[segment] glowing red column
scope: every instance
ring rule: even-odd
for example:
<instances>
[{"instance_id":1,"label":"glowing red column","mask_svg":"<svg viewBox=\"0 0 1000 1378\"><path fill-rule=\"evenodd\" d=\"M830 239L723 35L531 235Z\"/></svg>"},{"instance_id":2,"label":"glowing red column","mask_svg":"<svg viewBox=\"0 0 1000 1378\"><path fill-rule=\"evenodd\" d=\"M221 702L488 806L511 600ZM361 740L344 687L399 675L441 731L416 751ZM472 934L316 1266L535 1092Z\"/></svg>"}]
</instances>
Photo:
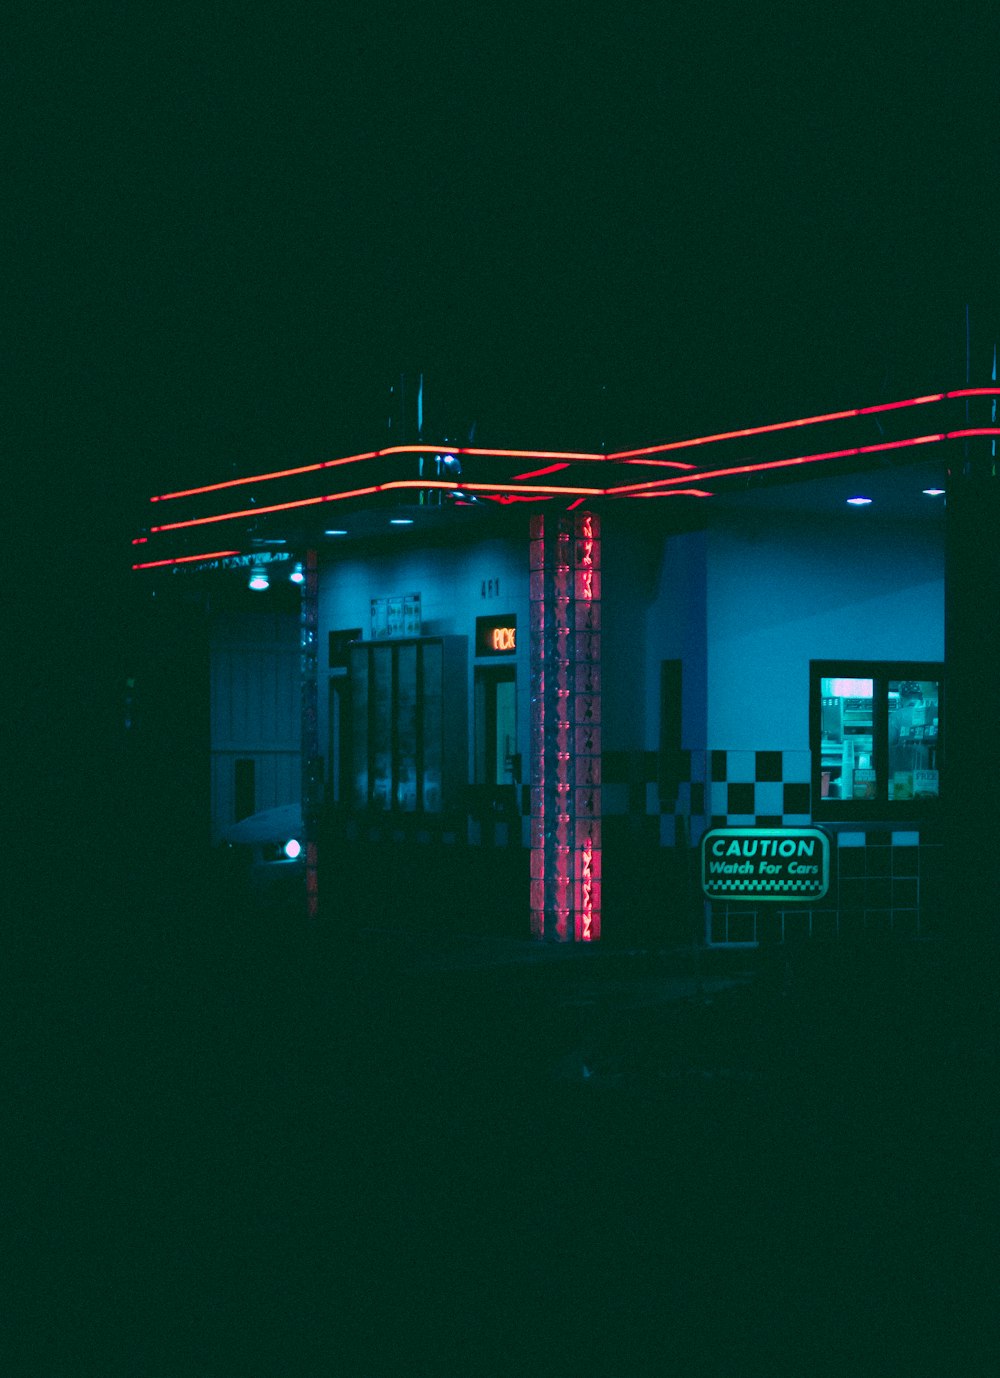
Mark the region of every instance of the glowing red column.
<instances>
[{"instance_id":1,"label":"glowing red column","mask_svg":"<svg viewBox=\"0 0 1000 1378\"><path fill-rule=\"evenodd\" d=\"M600 544L599 518L587 512L570 515L532 517L530 547L531 762L531 827L530 888L531 932L536 938L553 941L595 941L600 935L601 895L601 715Z\"/></svg>"}]
</instances>

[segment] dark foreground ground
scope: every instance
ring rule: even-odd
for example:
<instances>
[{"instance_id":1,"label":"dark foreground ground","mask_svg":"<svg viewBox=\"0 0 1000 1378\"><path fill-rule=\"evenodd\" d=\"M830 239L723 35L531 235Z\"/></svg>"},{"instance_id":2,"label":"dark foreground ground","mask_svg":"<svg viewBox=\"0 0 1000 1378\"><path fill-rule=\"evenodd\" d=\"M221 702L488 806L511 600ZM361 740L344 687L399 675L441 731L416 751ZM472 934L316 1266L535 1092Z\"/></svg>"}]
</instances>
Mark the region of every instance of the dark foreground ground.
<instances>
[{"instance_id":1,"label":"dark foreground ground","mask_svg":"<svg viewBox=\"0 0 1000 1378\"><path fill-rule=\"evenodd\" d=\"M17 1156L8 1220L17 1372L45 1375L494 1374L984 1374L996 1371L996 1065L991 983L945 944L825 948L763 960L653 948L542 953L520 942L429 938L420 925L352 924L349 914L311 935L287 918L251 918L197 867L153 858L107 884L104 908L83 911L73 941L56 925L37 979L48 1027L22 1026L13 1033Z\"/></svg>"}]
</instances>

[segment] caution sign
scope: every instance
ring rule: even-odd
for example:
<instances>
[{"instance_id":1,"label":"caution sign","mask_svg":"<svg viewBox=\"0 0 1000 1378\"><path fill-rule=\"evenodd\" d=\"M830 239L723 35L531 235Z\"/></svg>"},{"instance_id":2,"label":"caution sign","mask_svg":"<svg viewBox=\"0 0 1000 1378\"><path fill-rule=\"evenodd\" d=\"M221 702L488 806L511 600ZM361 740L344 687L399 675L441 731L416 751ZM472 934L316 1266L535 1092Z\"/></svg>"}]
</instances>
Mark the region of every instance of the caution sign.
<instances>
[{"instance_id":1,"label":"caution sign","mask_svg":"<svg viewBox=\"0 0 1000 1378\"><path fill-rule=\"evenodd\" d=\"M704 833L701 844L701 883L703 892L709 899L733 901L775 902L815 901L824 898L829 888L830 852L828 835L818 828L733 827L712 829Z\"/></svg>"}]
</instances>

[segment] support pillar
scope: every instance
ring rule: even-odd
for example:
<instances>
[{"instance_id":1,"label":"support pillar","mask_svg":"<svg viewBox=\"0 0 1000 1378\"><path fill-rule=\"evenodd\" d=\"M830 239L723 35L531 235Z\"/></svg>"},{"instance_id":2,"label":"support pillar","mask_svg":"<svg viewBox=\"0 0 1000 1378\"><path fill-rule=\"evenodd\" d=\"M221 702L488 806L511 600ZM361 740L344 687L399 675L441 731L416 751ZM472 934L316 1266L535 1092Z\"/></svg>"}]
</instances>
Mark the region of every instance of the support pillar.
<instances>
[{"instance_id":1,"label":"support pillar","mask_svg":"<svg viewBox=\"0 0 1000 1378\"><path fill-rule=\"evenodd\" d=\"M601 549L599 517L580 511L574 514L534 516L530 528L530 652L531 696L530 761L531 801L530 906L532 936L543 941L597 941L601 928Z\"/></svg>"},{"instance_id":2,"label":"support pillar","mask_svg":"<svg viewBox=\"0 0 1000 1378\"><path fill-rule=\"evenodd\" d=\"M956 457L948 469L946 496L944 758L942 790L946 821L947 924L950 938L995 980L994 962L1000 955L1000 887L997 875L997 820L1000 815L1000 734L995 725L997 681L995 666L1000 637L1000 478L997 467L997 437L983 436L969 439L966 454ZM985 415L971 422L996 427L995 403L986 402Z\"/></svg>"},{"instance_id":3,"label":"support pillar","mask_svg":"<svg viewBox=\"0 0 1000 1378\"><path fill-rule=\"evenodd\" d=\"M309 549L304 553L303 564L304 579L301 585L300 624L301 744L301 798L304 833L306 914L309 921L315 921L318 913L317 829L320 801L322 761L319 753L318 730L318 686L317 663L318 628L318 570L316 549Z\"/></svg>"}]
</instances>

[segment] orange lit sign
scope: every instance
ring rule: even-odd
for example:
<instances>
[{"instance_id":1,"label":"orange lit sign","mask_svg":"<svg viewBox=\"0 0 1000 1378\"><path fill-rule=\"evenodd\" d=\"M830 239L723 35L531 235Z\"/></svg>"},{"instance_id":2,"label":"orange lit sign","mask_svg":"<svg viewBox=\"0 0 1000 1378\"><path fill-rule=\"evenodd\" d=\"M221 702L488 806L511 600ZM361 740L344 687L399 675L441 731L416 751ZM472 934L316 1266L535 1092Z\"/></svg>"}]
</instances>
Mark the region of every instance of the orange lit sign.
<instances>
[{"instance_id":1,"label":"orange lit sign","mask_svg":"<svg viewBox=\"0 0 1000 1378\"><path fill-rule=\"evenodd\" d=\"M516 613L476 617L476 657L512 656L517 654Z\"/></svg>"}]
</instances>

